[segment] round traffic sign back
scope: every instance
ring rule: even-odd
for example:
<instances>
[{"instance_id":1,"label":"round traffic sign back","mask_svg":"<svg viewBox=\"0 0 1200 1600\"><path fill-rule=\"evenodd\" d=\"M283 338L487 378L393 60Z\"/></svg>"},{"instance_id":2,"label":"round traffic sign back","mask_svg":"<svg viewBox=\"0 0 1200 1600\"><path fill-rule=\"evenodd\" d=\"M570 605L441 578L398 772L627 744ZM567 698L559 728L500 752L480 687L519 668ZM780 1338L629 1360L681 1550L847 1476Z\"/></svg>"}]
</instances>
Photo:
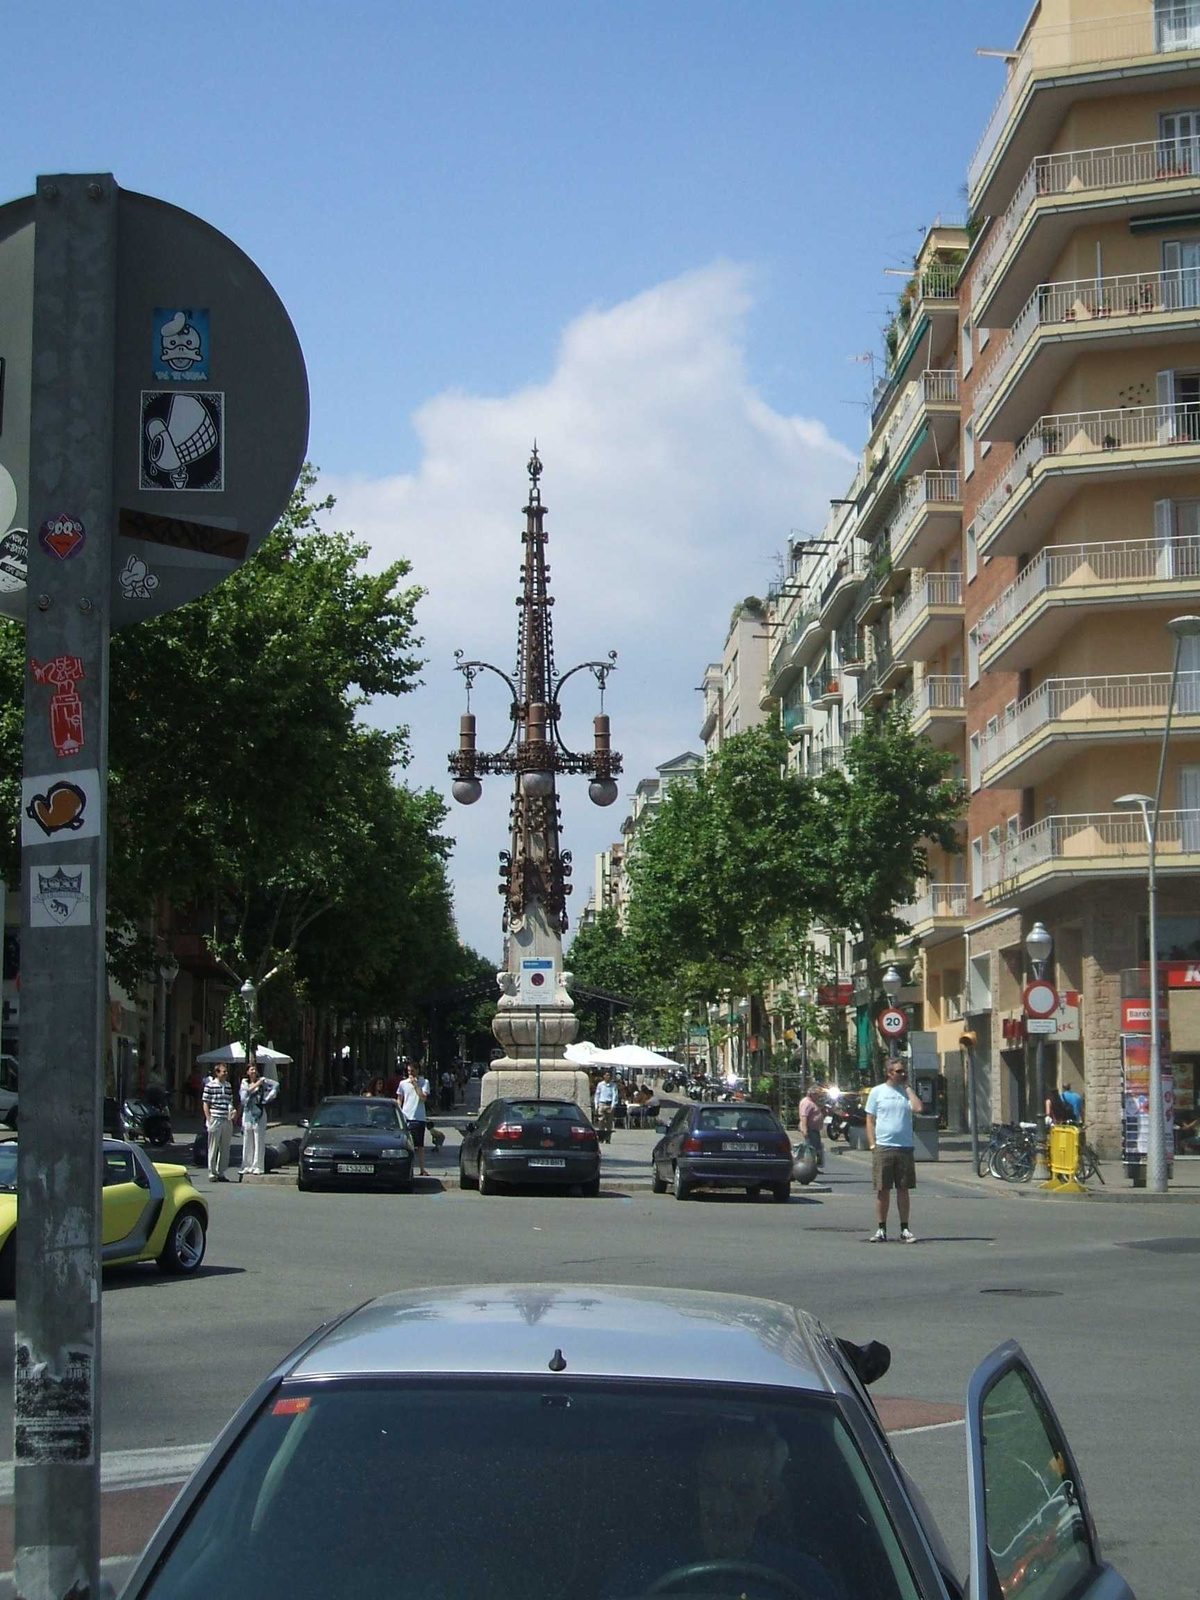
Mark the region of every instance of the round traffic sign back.
<instances>
[{"instance_id":1,"label":"round traffic sign back","mask_svg":"<svg viewBox=\"0 0 1200 1600\"><path fill-rule=\"evenodd\" d=\"M1059 1005L1059 996L1053 985L1044 980L1038 979L1027 984L1023 993L1024 1008L1027 1016L1035 1018L1045 1018L1053 1016Z\"/></svg>"},{"instance_id":2,"label":"round traffic sign back","mask_svg":"<svg viewBox=\"0 0 1200 1600\"><path fill-rule=\"evenodd\" d=\"M908 1022L905 1013L898 1008L889 1006L879 1013L878 1024L881 1033L889 1039L902 1037L908 1030Z\"/></svg>"}]
</instances>

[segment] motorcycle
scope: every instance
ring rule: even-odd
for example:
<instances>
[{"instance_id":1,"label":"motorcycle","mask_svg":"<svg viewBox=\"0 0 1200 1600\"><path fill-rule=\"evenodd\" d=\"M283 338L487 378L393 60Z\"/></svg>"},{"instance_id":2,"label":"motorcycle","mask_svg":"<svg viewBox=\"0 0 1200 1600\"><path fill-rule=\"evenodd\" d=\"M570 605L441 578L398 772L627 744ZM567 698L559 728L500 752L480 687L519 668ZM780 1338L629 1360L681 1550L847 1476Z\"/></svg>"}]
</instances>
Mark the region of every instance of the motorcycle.
<instances>
[{"instance_id":1,"label":"motorcycle","mask_svg":"<svg viewBox=\"0 0 1200 1600\"><path fill-rule=\"evenodd\" d=\"M154 1085L138 1094L126 1098L122 1104L120 1117L122 1137L131 1141L141 1139L155 1148L162 1148L173 1143L173 1133L170 1119L169 1102L165 1091Z\"/></svg>"},{"instance_id":2,"label":"motorcycle","mask_svg":"<svg viewBox=\"0 0 1200 1600\"><path fill-rule=\"evenodd\" d=\"M855 1127L865 1127L866 1115L862 1107L858 1096L844 1093L835 1100L831 1099L825 1119L825 1136L834 1143L839 1137L849 1142L851 1129Z\"/></svg>"}]
</instances>

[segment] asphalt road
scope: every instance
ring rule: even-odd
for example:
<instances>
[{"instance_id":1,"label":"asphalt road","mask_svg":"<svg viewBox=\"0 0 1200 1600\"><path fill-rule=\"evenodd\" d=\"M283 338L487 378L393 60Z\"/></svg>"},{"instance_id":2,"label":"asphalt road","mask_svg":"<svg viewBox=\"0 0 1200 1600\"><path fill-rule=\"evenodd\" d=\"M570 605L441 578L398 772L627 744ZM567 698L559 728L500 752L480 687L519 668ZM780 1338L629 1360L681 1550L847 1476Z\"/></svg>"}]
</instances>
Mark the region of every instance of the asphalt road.
<instances>
[{"instance_id":1,"label":"asphalt road","mask_svg":"<svg viewBox=\"0 0 1200 1600\"><path fill-rule=\"evenodd\" d=\"M103 1306L102 1437L106 1453L196 1446L212 1439L237 1403L272 1365L324 1318L379 1292L424 1284L513 1281L676 1285L764 1295L803 1304L841 1335L883 1339L893 1350L892 1370L877 1388L902 1458L924 1490L955 1551L965 1548L964 1430L956 1422L974 1364L1006 1336L1019 1338L1045 1381L1076 1450L1106 1551L1140 1595L1169 1600L1195 1595L1194 1536L1187 1513L1197 1491L1190 1359L1199 1306L1200 1206L1097 1205L1048 1202L953 1185L923 1166L913 1209L918 1244L871 1245L872 1200L864 1157L831 1152L828 1194L795 1193L789 1207L736 1195L703 1196L684 1204L640 1190L588 1199L542 1195L481 1196L457 1190L453 1137L435 1163L446 1179L409 1196L298 1194L292 1187L205 1186L213 1211L208 1260L193 1280L167 1280L150 1267L107 1275ZM106 1496L108 1554L126 1554L160 1510L161 1489ZM0 1396L0 1450L11 1450L11 1383ZM12 1333L12 1306L0 1307L0 1331Z\"/></svg>"}]
</instances>

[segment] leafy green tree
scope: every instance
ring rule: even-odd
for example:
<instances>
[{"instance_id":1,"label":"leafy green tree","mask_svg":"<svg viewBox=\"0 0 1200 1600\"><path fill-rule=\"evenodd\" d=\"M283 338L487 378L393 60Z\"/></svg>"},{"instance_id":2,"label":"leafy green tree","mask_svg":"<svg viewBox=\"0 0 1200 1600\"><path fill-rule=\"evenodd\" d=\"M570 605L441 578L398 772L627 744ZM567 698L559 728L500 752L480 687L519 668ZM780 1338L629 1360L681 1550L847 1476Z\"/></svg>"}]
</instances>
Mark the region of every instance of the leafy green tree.
<instances>
[{"instance_id":1,"label":"leafy green tree","mask_svg":"<svg viewBox=\"0 0 1200 1600\"><path fill-rule=\"evenodd\" d=\"M952 757L912 731L906 719L894 713L872 720L846 746L846 771L830 770L814 781L816 804L806 816L810 834L805 853L812 873L806 889L816 918L830 927L851 930L863 946L873 996L881 990L877 951L909 929L894 909L912 900L916 882L927 873L927 845L932 843L953 854L960 849L956 824L964 811L961 784L951 779Z\"/></svg>"},{"instance_id":2,"label":"leafy green tree","mask_svg":"<svg viewBox=\"0 0 1200 1600\"><path fill-rule=\"evenodd\" d=\"M652 1009L645 1004L647 985L638 965L633 945L620 926L616 910L603 907L592 923L577 930L565 959L566 967L573 973L576 986L602 990L633 1002L632 1014L639 1028L647 1022ZM575 1002L581 1037L599 1041L605 1037L609 1024L609 1008L577 995Z\"/></svg>"}]
</instances>

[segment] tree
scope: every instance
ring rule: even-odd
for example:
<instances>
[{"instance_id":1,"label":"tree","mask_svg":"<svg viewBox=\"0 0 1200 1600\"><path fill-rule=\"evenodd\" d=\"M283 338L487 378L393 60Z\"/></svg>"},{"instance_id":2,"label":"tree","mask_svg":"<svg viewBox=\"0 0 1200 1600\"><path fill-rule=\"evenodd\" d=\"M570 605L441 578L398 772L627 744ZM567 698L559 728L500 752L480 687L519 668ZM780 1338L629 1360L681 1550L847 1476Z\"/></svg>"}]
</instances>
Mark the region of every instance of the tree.
<instances>
[{"instance_id":1,"label":"tree","mask_svg":"<svg viewBox=\"0 0 1200 1600\"><path fill-rule=\"evenodd\" d=\"M872 720L846 746L846 771L830 770L813 783L817 803L806 818L812 831L805 854L812 870L808 891L816 918L831 927L854 931L864 948L872 996L880 989L877 955L882 945L909 931L906 923L895 915L895 907L911 901L916 882L927 873L927 841L953 854L960 850L956 825L964 807L961 786L949 778L953 758L910 730L907 719L894 713Z\"/></svg>"},{"instance_id":2,"label":"tree","mask_svg":"<svg viewBox=\"0 0 1200 1600\"><path fill-rule=\"evenodd\" d=\"M637 963L636 952L621 927L615 909L601 908L592 923L578 929L565 959L577 986L602 990L634 1002L633 1015L641 1022L648 1021L644 1007L645 981ZM581 1036L596 1039L607 1029L609 1018L603 1005L580 997L575 1000Z\"/></svg>"},{"instance_id":3,"label":"tree","mask_svg":"<svg viewBox=\"0 0 1200 1600\"><path fill-rule=\"evenodd\" d=\"M759 727L728 739L707 771L670 787L627 864L632 884L628 929L640 968L674 989L676 1009L724 990L760 993L794 969L809 923L805 845L811 838L812 793L807 782L786 768L786 744L779 727Z\"/></svg>"}]
</instances>

